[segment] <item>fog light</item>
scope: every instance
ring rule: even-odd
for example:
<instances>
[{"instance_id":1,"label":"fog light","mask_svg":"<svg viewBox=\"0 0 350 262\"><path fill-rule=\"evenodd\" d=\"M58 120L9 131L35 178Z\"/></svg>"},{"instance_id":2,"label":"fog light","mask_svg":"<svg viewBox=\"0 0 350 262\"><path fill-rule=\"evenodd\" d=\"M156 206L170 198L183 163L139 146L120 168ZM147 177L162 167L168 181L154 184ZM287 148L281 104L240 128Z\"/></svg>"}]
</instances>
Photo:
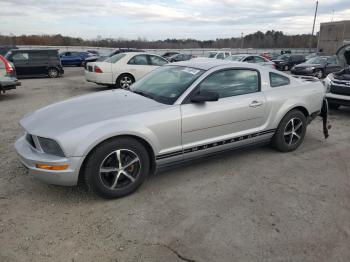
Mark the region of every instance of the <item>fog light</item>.
<instances>
[{"instance_id":1,"label":"fog light","mask_svg":"<svg viewBox=\"0 0 350 262\"><path fill-rule=\"evenodd\" d=\"M51 170L64 170L68 169L69 165L52 165L40 164L36 164L36 168L40 169Z\"/></svg>"}]
</instances>

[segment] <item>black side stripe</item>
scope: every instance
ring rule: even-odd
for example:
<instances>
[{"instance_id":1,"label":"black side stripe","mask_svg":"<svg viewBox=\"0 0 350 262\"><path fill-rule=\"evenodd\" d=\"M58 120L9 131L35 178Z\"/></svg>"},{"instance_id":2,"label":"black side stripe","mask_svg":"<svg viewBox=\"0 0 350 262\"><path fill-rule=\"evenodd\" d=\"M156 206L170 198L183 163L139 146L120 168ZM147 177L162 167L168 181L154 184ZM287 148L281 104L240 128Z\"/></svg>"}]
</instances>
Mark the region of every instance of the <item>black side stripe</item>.
<instances>
[{"instance_id":1,"label":"black side stripe","mask_svg":"<svg viewBox=\"0 0 350 262\"><path fill-rule=\"evenodd\" d=\"M204 145L194 147L169 153L156 156L156 160L158 160L179 155L198 151L207 149L219 146L226 144L229 144L260 136L268 134L273 133L277 130L275 129L269 129L271 130L267 130L251 134L233 138Z\"/></svg>"}]
</instances>

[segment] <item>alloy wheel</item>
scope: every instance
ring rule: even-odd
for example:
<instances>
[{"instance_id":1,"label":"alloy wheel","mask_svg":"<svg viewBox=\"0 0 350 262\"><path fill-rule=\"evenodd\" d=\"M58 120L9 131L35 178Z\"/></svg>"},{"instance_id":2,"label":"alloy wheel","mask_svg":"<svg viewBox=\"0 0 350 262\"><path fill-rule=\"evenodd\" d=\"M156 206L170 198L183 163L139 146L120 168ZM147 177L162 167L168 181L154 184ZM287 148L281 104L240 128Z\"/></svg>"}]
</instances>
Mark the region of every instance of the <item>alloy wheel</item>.
<instances>
[{"instance_id":1,"label":"alloy wheel","mask_svg":"<svg viewBox=\"0 0 350 262\"><path fill-rule=\"evenodd\" d=\"M107 156L102 162L100 169L100 178L104 186L112 190L121 189L129 186L134 183L137 179L140 173L141 167L141 162L139 156L134 152L128 149L118 149Z\"/></svg>"},{"instance_id":2,"label":"alloy wheel","mask_svg":"<svg viewBox=\"0 0 350 262\"><path fill-rule=\"evenodd\" d=\"M316 70L316 73L315 71L314 76L320 79L323 77L323 72L320 70Z\"/></svg>"},{"instance_id":3,"label":"alloy wheel","mask_svg":"<svg viewBox=\"0 0 350 262\"><path fill-rule=\"evenodd\" d=\"M56 78L58 75L58 73L56 69L50 69L48 72L49 77L52 78Z\"/></svg>"},{"instance_id":4,"label":"alloy wheel","mask_svg":"<svg viewBox=\"0 0 350 262\"><path fill-rule=\"evenodd\" d=\"M293 118L291 119L290 119L285 128L284 133L284 139L287 145L288 144L290 146L294 145L300 141L303 130L302 126L303 126L302 120L298 118Z\"/></svg>"},{"instance_id":5,"label":"alloy wheel","mask_svg":"<svg viewBox=\"0 0 350 262\"><path fill-rule=\"evenodd\" d=\"M129 89L132 83L133 83L132 79L128 76L123 76L120 80L120 87L124 89Z\"/></svg>"}]
</instances>

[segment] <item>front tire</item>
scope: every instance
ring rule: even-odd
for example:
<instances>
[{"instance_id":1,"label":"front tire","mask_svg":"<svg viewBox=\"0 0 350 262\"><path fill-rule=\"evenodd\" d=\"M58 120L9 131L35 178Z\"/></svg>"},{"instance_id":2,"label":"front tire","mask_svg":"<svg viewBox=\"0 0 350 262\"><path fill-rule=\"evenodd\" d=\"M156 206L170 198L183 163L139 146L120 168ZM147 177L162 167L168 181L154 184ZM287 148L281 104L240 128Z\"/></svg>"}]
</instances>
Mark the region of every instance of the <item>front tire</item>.
<instances>
[{"instance_id":1,"label":"front tire","mask_svg":"<svg viewBox=\"0 0 350 262\"><path fill-rule=\"evenodd\" d=\"M129 74L123 74L119 76L116 81L116 87L124 89L129 90L131 85L135 82L135 80L133 76Z\"/></svg>"},{"instance_id":2,"label":"front tire","mask_svg":"<svg viewBox=\"0 0 350 262\"><path fill-rule=\"evenodd\" d=\"M107 199L123 197L132 193L144 182L149 173L150 167L150 160L148 152L141 143L134 139L130 138L114 138L103 143L99 146L89 155L85 168L85 181L88 187L99 196Z\"/></svg>"},{"instance_id":3,"label":"front tire","mask_svg":"<svg viewBox=\"0 0 350 262\"><path fill-rule=\"evenodd\" d=\"M297 110L292 110L284 116L280 123L272 140L272 145L278 150L282 152L288 152L296 150L302 143L304 139L306 133L306 129L307 121L305 115L301 111Z\"/></svg>"},{"instance_id":4,"label":"front tire","mask_svg":"<svg viewBox=\"0 0 350 262\"><path fill-rule=\"evenodd\" d=\"M49 68L48 73L48 77L51 78L57 78L59 75L59 71L55 68Z\"/></svg>"},{"instance_id":5,"label":"front tire","mask_svg":"<svg viewBox=\"0 0 350 262\"><path fill-rule=\"evenodd\" d=\"M322 79L324 76L323 70L319 69L316 69L314 72L314 76L318 78L318 79Z\"/></svg>"}]
</instances>

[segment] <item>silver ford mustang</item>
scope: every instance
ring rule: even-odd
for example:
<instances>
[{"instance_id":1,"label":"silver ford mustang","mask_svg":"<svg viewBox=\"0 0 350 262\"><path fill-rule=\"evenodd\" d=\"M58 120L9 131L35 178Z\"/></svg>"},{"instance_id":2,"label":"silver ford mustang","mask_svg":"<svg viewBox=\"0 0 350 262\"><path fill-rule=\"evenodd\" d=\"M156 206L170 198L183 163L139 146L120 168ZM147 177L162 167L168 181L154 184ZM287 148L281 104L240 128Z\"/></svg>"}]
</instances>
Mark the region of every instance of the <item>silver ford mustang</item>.
<instances>
[{"instance_id":1,"label":"silver ford mustang","mask_svg":"<svg viewBox=\"0 0 350 262\"><path fill-rule=\"evenodd\" d=\"M194 60L170 64L154 70L132 86L131 90L111 90L74 98L48 106L26 116L19 122L25 131L16 142L15 146L21 161L29 170L30 174L47 183L70 186L76 185L82 178L94 192L103 197L110 198L122 197L136 190L144 181L148 174L163 166L217 152L270 141L276 149L283 152L295 150L303 141L308 123L320 113L326 88L318 81L308 81L296 78L269 68L247 63L201 59Z\"/></svg>"}]
</instances>

